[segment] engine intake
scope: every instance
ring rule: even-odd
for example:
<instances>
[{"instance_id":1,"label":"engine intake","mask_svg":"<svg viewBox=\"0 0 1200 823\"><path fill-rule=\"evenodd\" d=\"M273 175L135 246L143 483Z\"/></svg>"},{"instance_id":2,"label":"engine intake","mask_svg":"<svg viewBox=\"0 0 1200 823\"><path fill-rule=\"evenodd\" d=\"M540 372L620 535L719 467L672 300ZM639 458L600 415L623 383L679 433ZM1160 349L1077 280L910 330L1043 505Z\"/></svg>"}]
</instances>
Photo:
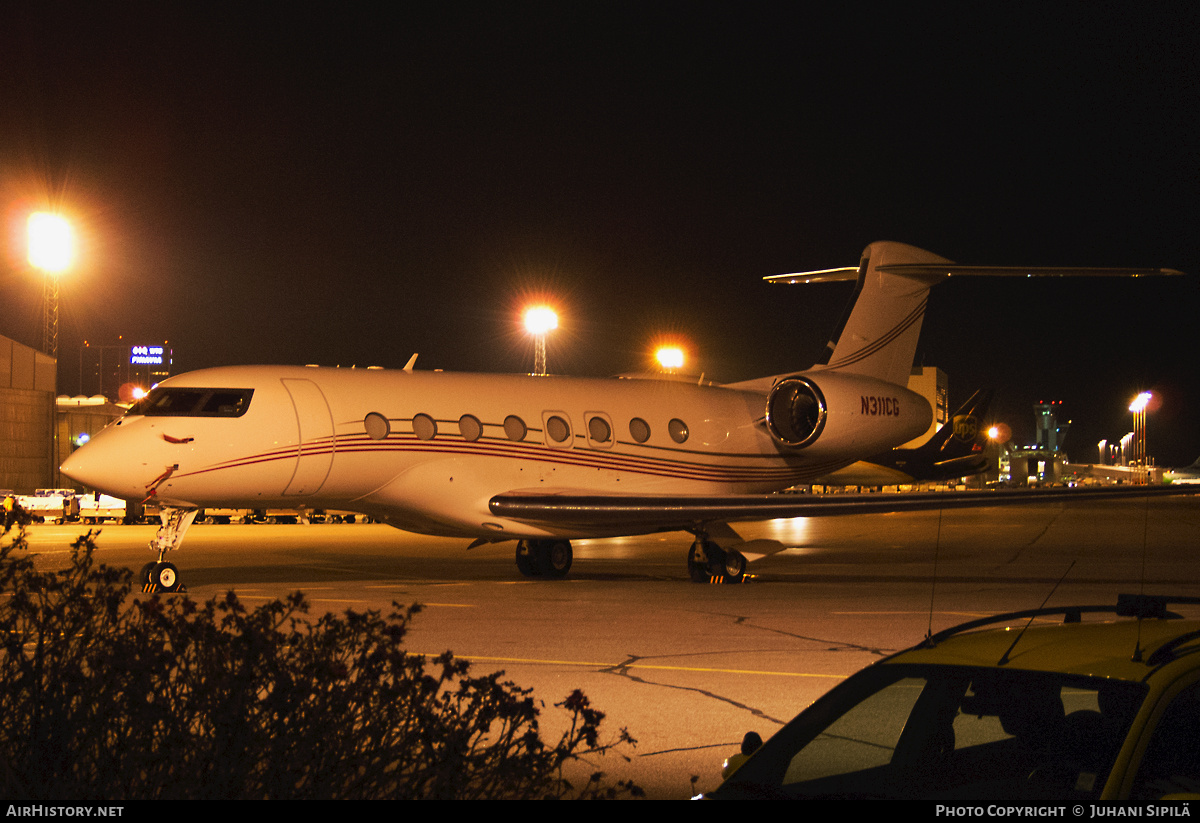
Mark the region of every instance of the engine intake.
<instances>
[{"instance_id":1,"label":"engine intake","mask_svg":"<svg viewBox=\"0 0 1200 823\"><path fill-rule=\"evenodd\" d=\"M802 377L790 377L780 381L773 386L767 398L765 421L770 433L783 445L794 448L801 448L814 442L820 434L825 424L828 412L825 398L814 383Z\"/></svg>"}]
</instances>

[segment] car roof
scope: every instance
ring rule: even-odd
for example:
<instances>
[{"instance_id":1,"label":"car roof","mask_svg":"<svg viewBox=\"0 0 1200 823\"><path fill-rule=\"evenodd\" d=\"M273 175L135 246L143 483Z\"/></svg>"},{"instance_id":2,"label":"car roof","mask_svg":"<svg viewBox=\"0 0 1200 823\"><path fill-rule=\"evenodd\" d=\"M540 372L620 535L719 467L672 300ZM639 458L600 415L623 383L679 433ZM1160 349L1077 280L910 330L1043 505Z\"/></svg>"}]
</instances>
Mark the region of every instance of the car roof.
<instances>
[{"instance_id":1,"label":"car roof","mask_svg":"<svg viewBox=\"0 0 1200 823\"><path fill-rule=\"evenodd\" d=\"M1047 625L1043 620L1030 625L1027 619L1009 621L1005 627L935 636L936 642L924 644L889 658L886 663L957 665L1008 668L1141 681L1164 667L1172 669L1200 669L1200 620L1164 619L1127 620L1112 622L1072 622Z\"/></svg>"}]
</instances>

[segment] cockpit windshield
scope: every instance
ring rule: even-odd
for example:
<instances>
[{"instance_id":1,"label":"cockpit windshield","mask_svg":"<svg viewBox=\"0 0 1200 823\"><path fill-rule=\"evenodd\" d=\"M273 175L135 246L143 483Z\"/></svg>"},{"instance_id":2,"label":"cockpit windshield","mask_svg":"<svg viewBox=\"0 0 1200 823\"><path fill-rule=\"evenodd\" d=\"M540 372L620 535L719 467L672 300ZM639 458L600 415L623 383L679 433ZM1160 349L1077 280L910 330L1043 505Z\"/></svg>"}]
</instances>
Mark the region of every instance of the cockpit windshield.
<instances>
[{"instance_id":1,"label":"cockpit windshield","mask_svg":"<svg viewBox=\"0 0 1200 823\"><path fill-rule=\"evenodd\" d=\"M190 417L239 417L247 411L254 389L157 387L131 408L127 414L132 415Z\"/></svg>"}]
</instances>

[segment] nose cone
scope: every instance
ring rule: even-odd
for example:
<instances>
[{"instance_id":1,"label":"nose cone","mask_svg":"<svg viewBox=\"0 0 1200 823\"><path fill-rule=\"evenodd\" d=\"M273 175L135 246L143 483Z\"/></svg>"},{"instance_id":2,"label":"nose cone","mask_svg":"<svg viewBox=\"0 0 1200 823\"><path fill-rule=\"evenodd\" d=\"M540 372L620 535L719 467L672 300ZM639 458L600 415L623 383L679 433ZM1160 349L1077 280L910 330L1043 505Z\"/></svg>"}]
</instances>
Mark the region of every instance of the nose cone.
<instances>
[{"instance_id":1,"label":"nose cone","mask_svg":"<svg viewBox=\"0 0 1200 823\"><path fill-rule=\"evenodd\" d=\"M136 477L138 464L130 455L128 449L124 448L120 437L112 437L105 431L72 453L60 467L60 471L66 476L87 487L113 496L129 499L139 497L144 490L138 488Z\"/></svg>"}]
</instances>

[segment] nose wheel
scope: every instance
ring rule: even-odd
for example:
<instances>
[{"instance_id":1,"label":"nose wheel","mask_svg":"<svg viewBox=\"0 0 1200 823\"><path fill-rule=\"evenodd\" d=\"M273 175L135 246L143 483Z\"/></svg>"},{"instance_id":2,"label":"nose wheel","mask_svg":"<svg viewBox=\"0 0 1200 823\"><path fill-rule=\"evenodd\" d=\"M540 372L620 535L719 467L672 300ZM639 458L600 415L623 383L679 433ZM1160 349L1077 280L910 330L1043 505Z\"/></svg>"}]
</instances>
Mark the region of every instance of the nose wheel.
<instances>
[{"instance_id":1,"label":"nose wheel","mask_svg":"<svg viewBox=\"0 0 1200 823\"><path fill-rule=\"evenodd\" d=\"M163 592L168 593L187 591L179 581L177 567L171 562L164 561L147 563L142 569L140 575L143 585L143 591L147 593Z\"/></svg>"}]
</instances>

